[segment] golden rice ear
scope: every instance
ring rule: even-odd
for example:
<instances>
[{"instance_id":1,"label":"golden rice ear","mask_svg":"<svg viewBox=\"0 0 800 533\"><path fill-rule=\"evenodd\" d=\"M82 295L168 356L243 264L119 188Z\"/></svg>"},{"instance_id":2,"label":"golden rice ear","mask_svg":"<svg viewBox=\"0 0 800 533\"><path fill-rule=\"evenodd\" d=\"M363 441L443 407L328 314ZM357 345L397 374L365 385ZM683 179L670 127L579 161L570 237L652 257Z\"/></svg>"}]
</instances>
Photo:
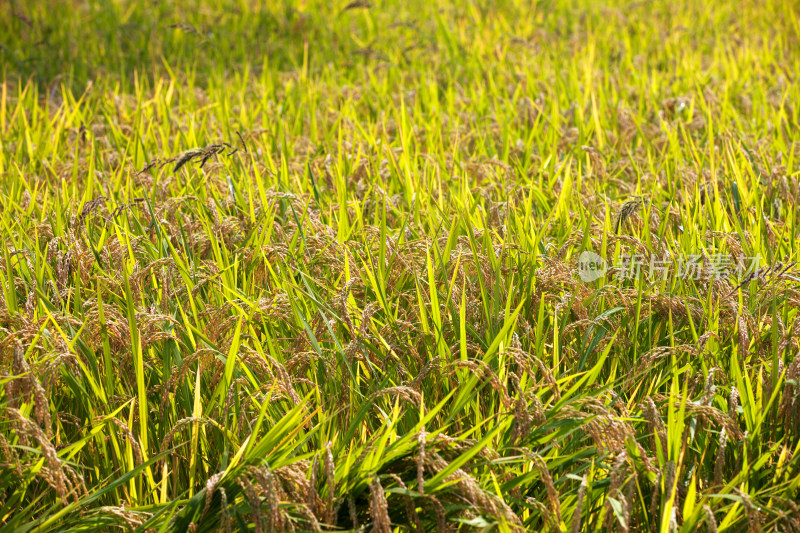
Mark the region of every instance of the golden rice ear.
<instances>
[{"instance_id":1,"label":"golden rice ear","mask_svg":"<svg viewBox=\"0 0 800 533\"><path fill-rule=\"evenodd\" d=\"M168 456L166 453L175 435L184 427L190 424L196 423L197 424L209 424L210 420L200 417L185 417L185 418L178 420L170 430L166 434L162 440L160 445L159 452L163 457L159 462L159 467L162 467L166 461ZM175 456L175 450L170 454Z\"/></svg>"},{"instance_id":2,"label":"golden rice ear","mask_svg":"<svg viewBox=\"0 0 800 533\"><path fill-rule=\"evenodd\" d=\"M386 498L385 493L378 477L376 475L370 483L370 514L372 525L372 531L379 533L391 533L392 529L390 518L388 512L388 504Z\"/></svg>"},{"instance_id":3,"label":"golden rice ear","mask_svg":"<svg viewBox=\"0 0 800 533\"><path fill-rule=\"evenodd\" d=\"M714 486L722 486L724 483L723 475L726 467L725 452L728 440L724 427L720 433L719 441L714 469Z\"/></svg>"},{"instance_id":4,"label":"golden rice ear","mask_svg":"<svg viewBox=\"0 0 800 533\"><path fill-rule=\"evenodd\" d=\"M0 452L2 452L3 459L4 464L13 466L13 471L15 475L22 476L22 466L20 462L19 457L15 450L10 446L6 438L0 433Z\"/></svg>"},{"instance_id":5,"label":"golden rice ear","mask_svg":"<svg viewBox=\"0 0 800 533\"><path fill-rule=\"evenodd\" d=\"M36 420L46 436L50 438L52 434L51 424L50 405L47 393L25 359L25 352L20 341L15 341L11 369L13 375L18 376L9 380L5 387L6 392L9 396L10 405L17 406L24 395L29 395L33 403Z\"/></svg>"},{"instance_id":6,"label":"golden rice ear","mask_svg":"<svg viewBox=\"0 0 800 533\"><path fill-rule=\"evenodd\" d=\"M285 531L288 524L287 520L279 506L281 496L277 481L273 473L268 465L247 467L247 472L251 479L257 482L261 489L260 493L263 494L264 502L267 506L266 521L266 531ZM308 488L303 487L310 495L314 485L310 483Z\"/></svg>"},{"instance_id":7,"label":"golden rice ear","mask_svg":"<svg viewBox=\"0 0 800 533\"><path fill-rule=\"evenodd\" d=\"M430 496L429 499L433 505L436 517L437 531L446 533L452 530L451 529L447 521L447 517L445 509L443 505L436 496Z\"/></svg>"},{"instance_id":8,"label":"golden rice ear","mask_svg":"<svg viewBox=\"0 0 800 533\"><path fill-rule=\"evenodd\" d=\"M255 533L264 533L264 528L261 509L261 500L255 487L249 479L245 476L241 476L237 479L237 483L240 485L249 504L250 510L250 519L254 526Z\"/></svg>"},{"instance_id":9,"label":"golden rice ear","mask_svg":"<svg viewBox=\"0 0 800 533\"><path fill-rule=\"evenodd\" d=\"M584 474L577 494L577 502L573 515L571 524L570 533L577 533L580 531L582 520L583 505L588 485L586 476Z\"/></svg>"},{"instance_id":10,"label":"golden rice ear","mask_svg":"<svg viewBox=\"0 0 800 533\"><path fill-rule=\"evenodd\" d=\"M135 464L141 464L143 461L143 457L141 451L141 447L135 437L126 423L115 417L109 419L122 430L129 442L135 458Z\"/></svg>"},{"instance_id":11,"label":"golden rice ear","mask_svg":"<svg viewBox=\"0 0 800 533\"><path fill-rule=\"evenodd\" d=\"M405 497L407 517L409 521L408 526L411 531L420 532L424 531L420 517L416 509L415 498L409 495ZM407 487L401 477L396 474L388 474L400 488L407 491Z\"/></svg>"},{"instance_id":12,"label":"golden rice ear","mask_svg":"<svg viewBox=\"0 0 800 533\"><path fill-rule=\"evenodd\" d=\"M741 497L741 501L744 506L750 532L757 533L762 533L762 523L764 518L760 510L752 501L751 496L747 493L738 489L733 490Z\"/></svg>"},{"instance_id":13,"label":"golden rice ear","mask_svg":"<svg viewBox=\"0 0 800 533\"><path fill-rule=\"evenodd\" d=\"M302 504L302 503L298 506L300 514L307 520L303 525L304 530L317 532L322 531L322 529L317 518L314 513L312 513L307 504ZM293 527L290 522L289 524L293 531Z\"/></svg>"},{"instance_id":14,"label":"golden rice ear","mask_svg":"<svg viewBox=\"0 0 800 533\"><path fill-rule=\"evenodd\" d=\"M206 481L205 490L205 503L199 518L200 522L209 510L217 487L221 479L225 474L224 470L212 476ZM221 488L221 490L225 490Z\"/></svg>"},{"instance_id":15,"label":"golden rice ear","mask_svg":"<svg viewBox=\"0 0 800 533\"><path fill-rule=\"evenodd\" d=\"M555 529L558 528L561 521L561 507L557 489L556 489L553 478L543 458L537 454L533 458L533 463L539 474L539 478L545 486L547 494L549 506L553 515L554 522L551 527Z\"/></svg>"},{"instance_id":16,"label":"golden rice ear","mask_svg":"<svg viewBox=\"0 0 800 533\"><path fill-rule=\"evenodd\" d=\"M426 437L427 435L423 424L417 437L418 446L419 450L416 458L417 490L420 494L425 495L425 479L426 443Z\"/></svg>"},{"instance_id":17,"label":"golden rice ear","mask_svg":"<svg viewBox=\"0 0 800 533\"><path fill-rule=\"evenodd\" d=\"M712 510L708 505L704 505L703 507L705 519L705 523L709 533L718 533L718 526Z\"/></svg>"},{"instance_id":18,"label":"golden rice ear","mask_svg":"<svg viewBox=\"0 0 800 533\"><path fill-rule=\"evenodd\" d=\"M232 522L229 511L228 506L228 499L226 490L222 487L220 487L219 490L221 497L221 502L220 506L221 512L221 530L225 533L232 533Z\"/></svg>"},{"instance_id":19,"label":"golden rice ear","mask_svg":"<svg viewBox=\"0 0 800 533\"><path fill-rule=\"evenodd\" d=\"M321 515L322 520L329 525L336 526L336 508L335 504L336 496L335 464L332 453L333 442L327 441L323 455L323 463L326 480L325 506L324 511Z\"/></svg>"},{"instance_id":20,"label":"golden rice ear","mask_svg":"<svg viewBox=\"0 0 800 533\"><path fill-rule=\"evenodd\" d=\"M623 203L618 211L615 223L615 233L619 233L624 223L633 217L637 215L643 204L643 200L642 197L634 197L634 198Z\"/></svg>"},{"instance_id":21,"label":"golden rice ear","mask_svg":"<svg viewBox=\"0 0 800 533\"><path fill-rule=\"evenodd\" d=\"M358 519L357 510L354 497L352 495L348 495L347 498L348 511L351 523L353 529L359 529L359 523Z\"/></svg>"},{"instance_id":22,"label":"golden rice ear","mask_svg":"<svg viewBox=\"0 0 800 533\"><path fill-rule=\"evenodd\" d=\"M63 464L59 457L55 448L47 436L38 425L25 416L21 411L15 408L8 407L4 410L11 418L12 426L19 435L37 442L44 458L44 463L37 475L51 487L62 501L78 502L82 495L86 494L86 489L83 479L68 466Z\"/></svg>"}]
</instances>

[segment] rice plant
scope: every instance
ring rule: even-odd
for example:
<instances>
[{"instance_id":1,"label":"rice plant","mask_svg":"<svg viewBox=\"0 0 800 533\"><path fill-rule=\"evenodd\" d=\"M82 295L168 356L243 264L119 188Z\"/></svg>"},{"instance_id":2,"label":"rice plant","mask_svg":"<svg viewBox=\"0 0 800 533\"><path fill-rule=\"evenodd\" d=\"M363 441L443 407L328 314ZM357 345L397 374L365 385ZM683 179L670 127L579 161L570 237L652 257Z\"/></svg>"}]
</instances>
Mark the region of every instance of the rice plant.
<instances>
[{"instance_id":1,"label":"rice plant","mask_svg":"<svg viewBox=\"0 0 800 533\"><path fill-rule=\"evenodd\" d=\"M186 0L135 2L130 0L8 1L0 5L0 236L0 532L410 531L800 531L800 275L798 271L800 156L800 9L789 0L606 2L579 0L453 2Z\"/></svg>"}]
</instances>

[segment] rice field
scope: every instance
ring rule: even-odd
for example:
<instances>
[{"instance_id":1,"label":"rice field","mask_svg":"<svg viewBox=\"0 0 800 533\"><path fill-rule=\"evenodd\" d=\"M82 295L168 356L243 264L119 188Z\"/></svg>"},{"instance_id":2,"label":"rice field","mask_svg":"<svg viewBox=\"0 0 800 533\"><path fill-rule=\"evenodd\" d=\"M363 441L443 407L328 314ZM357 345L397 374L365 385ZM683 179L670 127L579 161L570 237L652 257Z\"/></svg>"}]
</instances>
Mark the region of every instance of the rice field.
<instances>
[{"instance_id":1,"label":"rice field","mask_svg":"<svg viewBox=\"0 0 800 533\"><path fill-rule=\"evenodd\" d=\"M0 532L115 531L156 532L311 531L800 532L800 164L800 4L791 0L691 1L486 0L446 1L64 0L0 2Z\"/></svg>"}]
</instances>

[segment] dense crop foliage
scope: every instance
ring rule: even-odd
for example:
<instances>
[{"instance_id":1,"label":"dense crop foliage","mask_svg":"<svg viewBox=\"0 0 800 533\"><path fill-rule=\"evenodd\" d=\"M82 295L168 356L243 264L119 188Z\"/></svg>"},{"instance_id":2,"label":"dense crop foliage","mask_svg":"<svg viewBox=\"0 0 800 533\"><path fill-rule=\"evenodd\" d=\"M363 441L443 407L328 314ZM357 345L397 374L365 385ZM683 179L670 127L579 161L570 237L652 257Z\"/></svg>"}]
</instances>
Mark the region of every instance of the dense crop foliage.
<instances>
[{"instance_id":1,"label":"dense crop foliage","mask_svg":"<svg viewBox=\"0 0 800 533\"><path fill-rule=\"evenodd\" d=\"M797 271L800 176L800 9L791 1L672 2L500 1L319 2L74 0L0 3L0 530L19 532L114 530L202 532L343 530L394 531L800 531L800 275Z\"/></svg>"}]
</instances>

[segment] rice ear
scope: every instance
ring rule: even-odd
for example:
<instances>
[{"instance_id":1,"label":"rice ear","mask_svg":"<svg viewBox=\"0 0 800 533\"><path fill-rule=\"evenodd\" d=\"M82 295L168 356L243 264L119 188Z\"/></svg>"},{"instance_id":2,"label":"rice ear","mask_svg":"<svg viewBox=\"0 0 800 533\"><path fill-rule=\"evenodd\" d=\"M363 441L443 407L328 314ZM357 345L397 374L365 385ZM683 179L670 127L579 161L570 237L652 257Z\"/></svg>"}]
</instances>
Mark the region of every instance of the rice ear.
<instances>
[{"instance_id":1,"label":"rice ear","mask_svg":"<svg viewBox=\"0 0 800 533\"><path fill-rule=\"evenodd\" d=\"M388 511L388 504L386 498L385 493L378 477L376 475L370 483L370 513L372 524L372 531L378 533L391 533L392 529Z\"/></svg>"}]
</instances>

